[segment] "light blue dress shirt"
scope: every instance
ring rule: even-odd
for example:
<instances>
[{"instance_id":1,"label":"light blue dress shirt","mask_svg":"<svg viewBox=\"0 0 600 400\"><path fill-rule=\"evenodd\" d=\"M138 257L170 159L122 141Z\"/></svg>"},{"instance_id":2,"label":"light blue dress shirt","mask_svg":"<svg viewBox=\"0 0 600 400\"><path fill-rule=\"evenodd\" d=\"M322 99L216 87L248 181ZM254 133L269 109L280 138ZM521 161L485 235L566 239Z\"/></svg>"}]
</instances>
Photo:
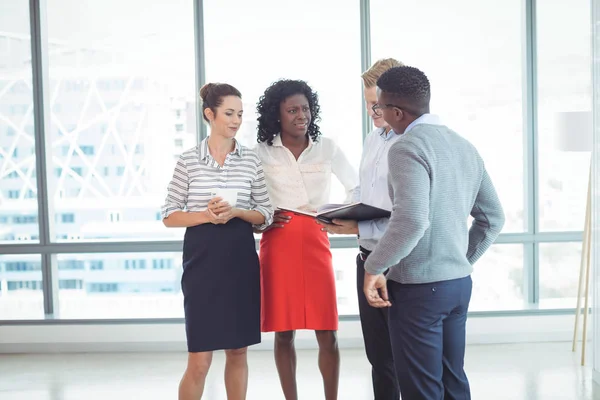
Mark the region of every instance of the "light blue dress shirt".
<instances>
[{"instance_id":1,"label":"light blue dress shirt","mask_svg":"<svg viewBox=\"0 0 600 400\"><path fill-rule=\"evenodd\" d=\"M365 139L359 173L360 182L359 186L353 193L353 202L360 202L391 211L392 207L392 201L390 197L388 181L388 153L391 146L403 135L398 135L392 130L385 134L385 128L376 128ZM372 251L385 232L389 219L385 218L368 221L362 221L358 223L359 235L359 245L368 250ZM408 133L412 128L420 124L427 124L440 125L441 121L437 115L431 114L424 114L411 123L406 129L404 133Z\"/></svg>"},{"instance_id":2,"label":"light blue dress shirt","mask_svg":"<svg viewBox=\"0 0 600 400\"><path fill-rule=\"evenodd\" d=\"M391 129L387 134L384 128L376 128L366 138L364 144L359 173L360 181L359 187L353 191L353 202L360 202L391 211L392 205L388 187L388 152L390 148L400 137ZM368 221L362 221L358 223L359 235L359 245L368 250L373 250L378 241L382 236L387 226L388 222L387 218Z\"/></svg>"}]
</instances>

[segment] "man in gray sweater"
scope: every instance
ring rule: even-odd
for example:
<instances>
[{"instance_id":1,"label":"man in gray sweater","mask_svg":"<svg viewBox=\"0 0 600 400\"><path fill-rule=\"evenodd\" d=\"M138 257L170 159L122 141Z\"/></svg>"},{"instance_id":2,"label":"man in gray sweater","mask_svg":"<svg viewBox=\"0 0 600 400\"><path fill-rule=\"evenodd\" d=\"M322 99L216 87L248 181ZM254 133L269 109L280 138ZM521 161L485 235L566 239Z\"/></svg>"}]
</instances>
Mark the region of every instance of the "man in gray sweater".
<instances>
[{"instance_id":1,"label":"man in gray sweater","mask_svg":"<svg viewBox=\"0 0 600 400\"><path fill-rule=\"evenodd\" d=\"M482 160L474 146L440 122L437 117L429 113L430 85L424 73L413 67L402 66L389 69L378 79L378 103L373 107L401 137L390 149L388 158L389 168L388 184L394 207L386 231L365 262L365 296L373 307L389 307L389 331L402 398L413 400L470 399L470 388L464 369L465 333L468 307L471 295L473 265L495 241L504 224L504 214L496 192ZM474 219L469 230L467 225L470 214Z\"/></svg>"}]
</instances>

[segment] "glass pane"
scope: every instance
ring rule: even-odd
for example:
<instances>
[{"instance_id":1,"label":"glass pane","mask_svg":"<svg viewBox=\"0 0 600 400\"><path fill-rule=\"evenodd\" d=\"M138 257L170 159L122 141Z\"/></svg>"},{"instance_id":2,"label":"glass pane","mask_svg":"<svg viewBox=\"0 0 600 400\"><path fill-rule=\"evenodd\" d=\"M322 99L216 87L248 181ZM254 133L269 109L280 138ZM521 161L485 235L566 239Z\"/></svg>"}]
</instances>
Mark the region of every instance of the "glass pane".
<instances>
[{"instance_id":1,"label":"glass pane","mask_svg":"<svg viewBox=\"0 0 600 400\"><path fill-rule=\"evenodd\" d=\"M333 259L333 265L336 282L336 289L338 304L338 315L359 315L357 292L356 275L357 273L356 258L359 249L351 248L338 249L332 249Z\"/></svg>"},{"instance_id":2,"label":"glass pane","mask_svg":"<svg viewBox=\"0 0 600 400\"><path fill-rule=\"evenodd\" d=\"M569 242L567 243L540 243L539 246L540 306L546 308L575 308L581 259L582 242Z\"/></svg>"},{"instance_id":3,"label":"glass pane","mask_svg":"<svg viewBox=\"0 0 600 400\"><path fill-rule=\"evenodd\" d=\"M171 318L183 317L183 297L181 293L182 257L181 253L118 253L114 254L63 254L57 256L59 287L59 305L61 318Z\"/></svg>"},{"instance_id":4,"label":"glass pane","mask_svg":"<svg viewBox=\"0 0 600 400\"><path fill-rule=\"evenodd\" d=\"M51 167L48 173L50 192L53 197L56 240L137 240L181 237L183 230L163 228L159 213L175 163L175 159L183 150L196 145L193 2L185 0L161 1L141 1L48 0L48 21L51 105Z\"/></svg>"},{"instance_id":5,"label":"glass pane","mask_svg":"<svg viewBox=\"0 0 600 400\"><path fill-rule=\"evenodd\" d=\"M0 255L0 320L33 319L40 319L44 318L43 294L41 264L41 257L38 255Z\"/></svg>"},{"instance_id":6,"label":"glass pane","mask_svg":"<svg viewBox=\"0 0 600 400\"><path fill-rule=\"evenodd\" d=\"M30 242L39 241L35 155L31 52L29 14L29 4L25 1L9 2L0 2L0 76L0 242L26 241Z\"/></svg>"},{"instance_id":7,"label":"glass pane","mask_svg":"<svg viewBox=\"0 0 600 400\"><path fill-rule=\"evenodd\" d=\"M322 120L320 124L322 135L333 138L358 170L362 148L361 109L362 105L360 43L359 1L334 2L315 0L306 0L291 12L289 3L276 0L262 0L259 7L255 2L244 0L230 0L224 8L222 0L207 0L203 2L206 66L206 81L227 82L237 87L242 93L245 112L243 125L236 137L243 143L251 147L256 144L256 105L259 97L271 83L281 78L305 80L318 93ZM345 197L342 185L333 179L331 202L342 202Z\"/></svg>"},{"instance_id":8,"label":"glass pane","mask_svg":"<svg viewBox=\"0 0 600 400\"><path fill-rule=\"evenodd\" d=\"M566 2L558 0L548 0L537 3L537 36L538 94L539 158L539 223L541 231L562 231L583 230L586 196L590 164L590 151L572 152L559 141L557 135L566 136L566 142L572 145L578 141L578 135L584 133L578 129L573 132L562 132L558 128L557 119L561 117L561 112L590 111L592 106L591 85L590 6L590 0L574 0Z\"/></svg>"},{"instance_id":9,"label":"glass pane","mask_svg":"<svg viewBox=\"0 0 600 400\"><path fill-rule=\"evenodd\" d=\"M109 254L58 254L59 304L61 318L172 318L183 317L183 298L181 292L181 280L182 268L181 253L113 253ZM332 249L338 301L338 310L340 315L358 315L358 308L356 290L356 249Z\"/></svg>"},{"instance_id":10,"label":"glass pane","mask_svg":"<svg viewBox=\"0 0 600 400\"><path fill-rule=\"evenodd\" d=\"M526 307L523 291L524 258L523 251L523 245L518 244L493 245L475 265L472 277L474 283L470 311L478 311L522 309ZM358 315L358 308L356 282L356 261L357 249L332 249L338 301L338 310L340 315Z\"/></svg>"},{"instance_id":11,"label":"glass pane","mask_svg":"<svg viewBox=\"0 0 600 400\"><path fill-rule=\"evenodd\" d=\"M523 110L523 57L522 0L510 0L499 2L472 0L447 1L441 0L399 1L371 0L371 34L372 60L391 57L422 70L429 76L432 89L431 112L439 115L444 123L468 139L477 147L485 161L506 212L505 232L521 232L525 230L523 168L524 163ZM404 18L400 24L397 20L399 15L426 16L426 17Z\"/></svg>"},{"instance_id":12,"label":"glass pane","mask_svg":"<svg viewBox=\"0 0 600 400\"><path fill-rule=\"evenodd\" d=\"M481 311L504 310L521 309L526 308L526 300L524 296L524 246L520 244L498 244L491 247L475 265L472 276L473 282L473 287L470 311Z\"/></svg>"}]
</instances>

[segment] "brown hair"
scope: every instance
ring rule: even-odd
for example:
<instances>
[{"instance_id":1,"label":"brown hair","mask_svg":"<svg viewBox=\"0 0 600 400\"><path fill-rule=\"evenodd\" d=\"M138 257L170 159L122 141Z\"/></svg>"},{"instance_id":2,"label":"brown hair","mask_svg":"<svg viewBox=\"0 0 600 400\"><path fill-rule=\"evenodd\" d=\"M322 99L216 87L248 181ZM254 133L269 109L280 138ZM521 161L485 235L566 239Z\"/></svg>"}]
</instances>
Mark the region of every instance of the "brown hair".
<instances>
[{"instance_id":1,"label":"brown hair","mask_svg":"<svg viewBox=\"0 0 600 400\"><path fill-rule=\"evenodd\" d=\"M222 103L225 96L238 96L241 100L241 95L240 91L231 85L223 83L206 83L200 90L200 97L202 101L202 107L203 117L208 123L209 121L204 112L209 107L215 114L217 109Z\"/></svg>"},{"instance_id":2,"label":"brown hair","mask_svg":"<svg viewBox=\"0 0 600 400\"><path fill-rule=\"evenodd\" d=\"M365 88L375 87L377 83L378 78L385 72L391 68L405 65L403 63L393 58L387 58L385 59L381 59L377 61L366 71L361 75L363 82Z\"/></svg>"}]
</instances>

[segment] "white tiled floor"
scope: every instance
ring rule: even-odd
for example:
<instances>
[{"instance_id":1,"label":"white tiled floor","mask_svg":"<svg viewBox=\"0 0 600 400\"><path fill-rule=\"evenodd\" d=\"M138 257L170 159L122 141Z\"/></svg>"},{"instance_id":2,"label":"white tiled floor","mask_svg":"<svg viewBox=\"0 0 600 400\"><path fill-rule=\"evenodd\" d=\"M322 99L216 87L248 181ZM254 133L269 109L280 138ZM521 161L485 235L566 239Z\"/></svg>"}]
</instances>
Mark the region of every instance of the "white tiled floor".
<instances>
[{"instance_id":1,"label":"white tiled floor","mask_svg":"<svg viewBox=\"0 0 600 400\"><path fill-rule=\"evenodd\" d=\"M65 400L176 399L176 389L186 361L186 353L153 353L149 354L129 353L89 354L0 355L0 400ZM466 366L471 383L473 400L527 400L574 399L583 400L600 399L598 388L593 388L590 367L579 366L579 354L570 352L570 343L468 346ZM349 350L343 349L340 400L372 399L370 385L370 371L362 350ZM249 400L282 399L271 351L251 351L250 356L250 375ZM316 351L299 351L298 366L300 398L314 400L323 399L320 376L316 364ZM225 400L224 387L222 381L224 355L217 353L209 378L205 399Z\"/></svg>"}]
</instances>

